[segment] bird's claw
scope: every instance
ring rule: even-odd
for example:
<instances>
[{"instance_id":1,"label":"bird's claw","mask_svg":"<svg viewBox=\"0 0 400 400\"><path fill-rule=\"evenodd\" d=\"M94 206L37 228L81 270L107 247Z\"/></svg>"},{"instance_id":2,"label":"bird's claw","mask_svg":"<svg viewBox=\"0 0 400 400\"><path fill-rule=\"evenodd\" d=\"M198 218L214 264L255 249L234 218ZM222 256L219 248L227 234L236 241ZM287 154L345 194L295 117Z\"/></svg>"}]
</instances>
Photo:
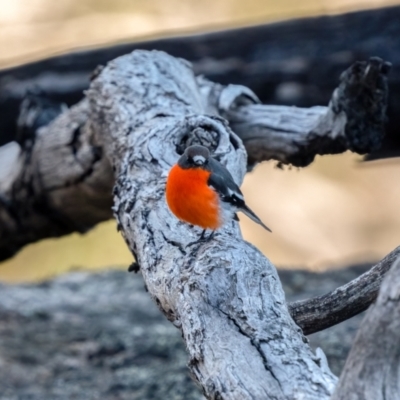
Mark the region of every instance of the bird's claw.
<instances>
[{"instance_id":1,"label":"bird's claw","mask_svg":"<svg viewBox=\"0 0 400 400\"><path fill-rule=\"evenodd\" d=\"M198 244L207 242L211 240L214 236L215 232L214 229L206 238L205 234L206 230L204 229L201 234L199 239L195 241L189 243L186 247L189 247L195 244Z\"/></svg>"}]
</instances>

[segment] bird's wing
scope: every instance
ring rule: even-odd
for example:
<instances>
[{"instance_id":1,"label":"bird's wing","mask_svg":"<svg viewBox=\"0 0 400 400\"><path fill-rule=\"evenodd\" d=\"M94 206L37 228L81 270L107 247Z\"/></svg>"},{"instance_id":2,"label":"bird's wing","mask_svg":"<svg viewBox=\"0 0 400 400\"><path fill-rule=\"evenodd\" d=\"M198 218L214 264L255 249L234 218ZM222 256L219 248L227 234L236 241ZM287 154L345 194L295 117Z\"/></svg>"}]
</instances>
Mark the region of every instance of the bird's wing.
<instances>
[{"instance_id":1,"label":"bird's wing","mask_svg":"<svg viewBox=\"0 0 400 400\"><path fill-rule=\"evenodd\" d=\"M238 210L242 211L246 215L255 222L259 224L268 231L272 232L259 218L245 203L243 195L239 187L234 181L232 176L228 170L224 166L214 159L210 158L208 162L209 164L208 168L211 173L208 180L208 185L214 189L219 195L222 201L229 203Z\"/></svg>"},{"instance_id":2,"label":"bird's wing","mask_svg":"<svg viewBox=\"0 0 400 400\"><path fill-rule=\"evenodd\" d=\"M222 201L229 203L238 208L242 208L245 204L243 195L238 186L234 181L232 176L228 170L224 166L214 159L210 158L208 162L208 166L211 173L208 180L208 185L214 189L219 195Z\"/></svg>"}]
</instances>

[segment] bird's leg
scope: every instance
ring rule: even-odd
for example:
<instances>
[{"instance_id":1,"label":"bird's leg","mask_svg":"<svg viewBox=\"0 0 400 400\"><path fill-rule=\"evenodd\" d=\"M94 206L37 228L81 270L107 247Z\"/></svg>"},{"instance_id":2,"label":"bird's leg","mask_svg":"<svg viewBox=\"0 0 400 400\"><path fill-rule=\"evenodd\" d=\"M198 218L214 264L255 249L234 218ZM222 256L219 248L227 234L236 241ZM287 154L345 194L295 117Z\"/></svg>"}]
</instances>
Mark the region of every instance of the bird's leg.
<instances>
[{"instance_id":1,"label":"bird's leg","mask_svg":"<svg viewBox=\"0 0 400 400\"><path fill-rule=\"evenodd\" d=\"M206 229L203 229L203 230L198 240L193 242L189 242L191 243L187 244L187 247L204 242L208 242L214 235L215 231L212 231L210 235L206 237L205 232L206 234Z\"/></svg>"},{"instance_id":2,"label":"bird's leg","mask_svg":"<svg viewBox=\"0 0 400 400\"><path fill-rule=\"evenodd\" d=\"M215 230L213 230L210 234L207 239L207 241L211 240L214 236L215 232Z\"/></svg>"}]
</instances>

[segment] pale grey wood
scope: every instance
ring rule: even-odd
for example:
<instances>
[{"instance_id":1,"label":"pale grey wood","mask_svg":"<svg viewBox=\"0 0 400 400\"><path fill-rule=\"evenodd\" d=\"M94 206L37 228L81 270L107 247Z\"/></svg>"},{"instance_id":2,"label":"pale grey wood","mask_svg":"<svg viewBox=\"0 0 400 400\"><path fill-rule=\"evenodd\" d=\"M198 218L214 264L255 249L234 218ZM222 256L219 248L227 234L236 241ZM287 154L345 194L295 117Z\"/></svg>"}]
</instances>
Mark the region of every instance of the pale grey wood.
<instances>
[{"instance_id":1,"label":"pale grey wood","mask_svg":"<svg viewBox=\"0 0 400 400\"><path fill-rule=\"evenodd\" d=\"M102 155L103 150L96 142L88 120L89 112L87 99L66 111L49 125L40 129L37 133L32 146L23 149L15 142L2 146L0 151L1 163L7 164L7 168L0 173L0 261L13 255L25 245L44 238L59 236L74 232L85 232L100 222L111 218L113 176L109 161Z\"/></svg>"},{"instance_id":2,"label":"pale grey wood","mask_svg":"<svg viewBox=\"0 0 400 400\"><path fill-rule=\"evenodd\" d=\"M328 107L321 107L302 108L261 104L256 95L246 87L238 85L217 85L199 77L202 93L207 99L208 109L227 119L235 132L242 140L248 154L248 163L250 168L259 162L272 159L284 164L290 164L300 167L309 165L314 159L316 155L335 154L350 150L363 155L379 148L385 132L388 87L386 78L392 64L372 56L368 61L356 62L341 74L339 86L334 90Z\"/></svg>"},{"instance_id":3,"label":"pale grey wood","mask_svg":"<svg viewBox=\"0 0 400 400\"><path fill-rule=\"evenodd\" d=\"M194 378L201 386L208 399L329 399L336 381L322 356L313 354L301 332L290 317L282 288L274 266L254 247L243 241L236 221L216 233L215 238L208 242L196 243L202 230L176 220L167 207L164 188L168 171L178 158L177 149L190 142L209 143L214 154L231 172L237 183L241 183L246 170L246 152L241 142L222 119L204 115L205 109L195 76L189 64L160 52L135 51L110 63L92 83L88 93L91 110L92 128L97 132L116 174L114 211L124 237L132 252L136 254L145 282L150 294L170 321L181 330L189 353L189 367Z\"/></svg>"},{"instance_id":4,"label":"pale grey wood","mask_svg":"<svg viewBox=\"0 0 400 400\"><path fill-rule=\"evenodd\" d=\"M336 390L331 400L396 400L400 398L400 257L398 257L382 284L376 303L371 306L366 315L358 332L342 373Z\"/></svg>"},{"instance_id":5,"label":"pale grey wood","mask_svg":"<svg viewBox=\"0 0 400 400\"><path fill-rule=\"evenodd\" d=\"M21 149L17 142L13 141L2 146L0 146L0 192L3 193L9 191L16 178L21 171L22 167L21 156L20 158Z\"/></svg>"},{"instance_id":6,"label":"pale grey wood","mask_svg":"<svg viewBox=\"0 0 400 400\"><path fill-rule=\"evenodd\" d=\"M334 290L326 294L312 298L289 303L289 310L292 317L301 328L306 335L326 329L350 318L360 313L368 308L377 299L381 284L386 275L400 255L400 245L390 253L368 271L357 278Z\"/></svg>"}]
</instances>

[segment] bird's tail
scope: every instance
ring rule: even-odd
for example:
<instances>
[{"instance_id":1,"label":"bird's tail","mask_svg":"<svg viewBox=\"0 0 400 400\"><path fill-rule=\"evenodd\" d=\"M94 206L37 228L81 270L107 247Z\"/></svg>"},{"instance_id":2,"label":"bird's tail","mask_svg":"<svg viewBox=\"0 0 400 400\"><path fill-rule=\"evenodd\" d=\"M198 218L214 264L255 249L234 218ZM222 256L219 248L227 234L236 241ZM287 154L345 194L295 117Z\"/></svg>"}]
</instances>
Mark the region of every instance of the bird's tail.
<instances>
[{"instance_id":1,"label":"bird's tail","mask_svg":"<svg viewBox=\"0 0 400 400\"><path fill-rule=\"evenodd\" d=\"M255 222L263 227L263 228L272 233L271 229L267 227L253 211L245 204L244 204L240 207L240 211L241 211L251 219Z\"/></svg>"}]
</instances>

